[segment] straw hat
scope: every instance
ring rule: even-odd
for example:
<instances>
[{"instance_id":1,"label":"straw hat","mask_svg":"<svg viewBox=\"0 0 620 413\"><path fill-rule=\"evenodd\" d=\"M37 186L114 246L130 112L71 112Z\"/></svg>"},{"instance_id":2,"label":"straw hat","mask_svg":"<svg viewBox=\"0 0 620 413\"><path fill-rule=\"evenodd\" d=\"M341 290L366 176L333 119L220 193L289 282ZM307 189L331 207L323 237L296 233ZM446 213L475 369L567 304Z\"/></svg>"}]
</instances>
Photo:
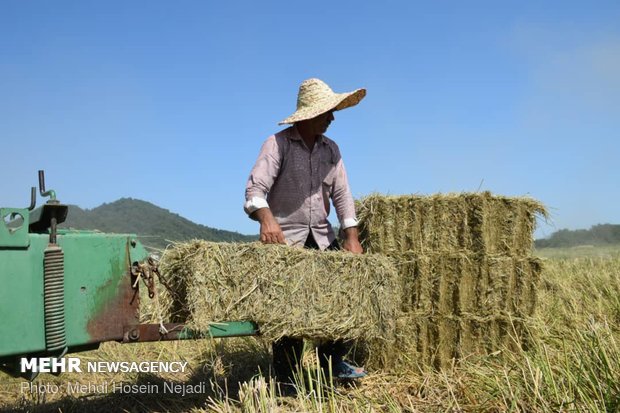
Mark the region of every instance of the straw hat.
<instances>
[{"instance_id":1,"label":"straw hat","mask_svg":"<svg viewBox=\"0 0 620 413\"><path fill-rule=\"evenodd\" d=\"M319 79L315 78L304 80L299 88L296 112L279 123L280 125L285 124L292 124L304 120L311 119L315 117L331 110L341 110L358 104L366 95L366 90L362 88L348 93L334 93L332 89L325 83Z\"/></svg>"}]
</instances>

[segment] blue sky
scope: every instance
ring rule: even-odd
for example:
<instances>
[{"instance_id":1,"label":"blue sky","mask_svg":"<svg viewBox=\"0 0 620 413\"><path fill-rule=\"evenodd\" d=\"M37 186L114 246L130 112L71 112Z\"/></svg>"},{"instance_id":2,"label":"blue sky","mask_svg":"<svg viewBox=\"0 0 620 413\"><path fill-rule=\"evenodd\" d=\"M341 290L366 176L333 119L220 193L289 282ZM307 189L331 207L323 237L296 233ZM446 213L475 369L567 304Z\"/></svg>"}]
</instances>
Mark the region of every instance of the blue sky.
<instances>
[{"instance_id":1,"label":"blue sky","mask_svg":"<svg viewBox=\"0 0 620 413\"><path fill-rule=\"evenodd\" d=\"M89 208L124 197L142 198L204 225L247 233L258 233L258 225L246 217L242 209L245 182L264 138L281 129L276 123L294 111L298 84L308 77L321 77L337 92L367 87L367 98L356 107L339 113L327 134L340 145L355 197L375 192L394 194L474 191L480 189L506 195L528 195L543 201L552 211L552 225L542 225L537 234L543 236L561 228L585 228L598 223L620 223L620 138L620 2L468 1L301 2L111 1L33 1L0 0L0 160L2 206L25 206L38 169L46 169L48 187L55 188L61 201Z\"/></svg>"}]
</instances>

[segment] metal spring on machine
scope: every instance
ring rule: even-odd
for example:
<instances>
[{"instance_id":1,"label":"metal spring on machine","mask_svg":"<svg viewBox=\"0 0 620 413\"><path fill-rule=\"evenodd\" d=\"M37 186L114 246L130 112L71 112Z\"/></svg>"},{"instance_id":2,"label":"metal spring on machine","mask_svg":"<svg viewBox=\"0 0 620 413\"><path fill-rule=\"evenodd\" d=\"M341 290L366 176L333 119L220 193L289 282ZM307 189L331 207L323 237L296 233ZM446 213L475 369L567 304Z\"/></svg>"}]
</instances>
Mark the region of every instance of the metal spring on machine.
<instances>
[{"instance_id":1,"label":"metal spring on machine","mask_svg":"<svg viewBox=\"0 0 620 413\"><path fill-rule=\"evenodd\" d=\"M48 351L63 350L66 346L64 303L64 253L60 247L56 245L49 245L44 252L44 302L45 332L46 348Z\"/></svg>"}]
</instances>

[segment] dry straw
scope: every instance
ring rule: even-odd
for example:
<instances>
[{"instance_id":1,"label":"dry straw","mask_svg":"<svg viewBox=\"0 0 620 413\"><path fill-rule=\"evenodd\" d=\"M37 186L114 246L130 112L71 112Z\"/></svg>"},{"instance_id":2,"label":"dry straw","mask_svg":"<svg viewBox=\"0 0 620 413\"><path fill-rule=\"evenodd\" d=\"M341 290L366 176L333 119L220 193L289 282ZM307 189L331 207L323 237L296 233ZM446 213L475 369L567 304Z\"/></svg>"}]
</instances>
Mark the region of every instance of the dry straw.
<instances>
[{"instance_id":1,"label":"dry straw","mask_svg":"<svg viewBox=\"0 0 620 413\"><path fill-rule=\"evenodd\" d=\"M401 288L401 314L397 320L397 336L388 358L382 345L370 344L371 357L370 364L376 367L395 367L404 361L413 361L422 367L447 367L457 359L521 346L527 338L525 324L527 319L534 314L542 266L540 260L530 257L537 215L547 216L543 205L532 199L497 196L485 192L479 193L391 196L372 195L357 202L363 244L368 251L390 255L394 260L400 276Z\"/></svg>"},{"instance_id":2,"label":"dry straw","mask_svg":"<svg viewBox=\"0 0 620 413\"><path fill-rule=\"evenodd\" d=\"M235 320L252 320L258 323L263 334L272 339L287 336L326 339L363 339L371 356L366 365L377 367L397 367L401 361L414 361L421 367L447 367L456 359L517 347L527 338L527 320L535 311L542 264L530 255L536 216L546 214L544 207L537 201L527 198L511 198L478 193L422 196L370 196L358 202L362 239L367 251L381 254L354 255L344 252L324 252L258 244L223 244L198 241L176 245L163 255L161 268L173 299L169 309L175 321L188 321L191 326L203 330L212 322Z\"/></svg>"},{"instance_id":3,"label":"dry straw","mask_svg":"<svg viewBox=\"0 0 620 413\"><path fill-rule=\"evenodd\" d=\"M525 317L532 316L535 310L536 297L542 266L540 259L532 257L514 257L465 254L440 254L418 255L409 253L403 254L395 261L400 274L402 299L402 310L413 316L469 316L484 317L510 314L513 317Z\"/></svg>"},{"instance_id":4,"label":"dry straw","mask_svg":"<svg viewBox=\"0 0 620 413\"><path fill-rule=\"evenodd\" d=\"M271 339L290 336L318 339L374 339L389 340L393 335L400 294L397 273L389 258L378 255L357 255L344 252L323 252L275 245L220 243L194 241L178 244L164 253L161 264L162 278L173 298L169 308L173 321L187 321L190 326L203 331L213 322L251 320L258 323L262 334Z\"/></svg>"},{"instance_id":5,"label":"dry straw","mask_svg":"<svg viewBox=\"0 0 620 413\"><path fill-rule=\"evenodd\" d=\"M422 254L445 252L467 252L516 256L528 256L532 250L533 233L538 215L546 217L546 211L543 205L537 201L527 197L507 197L491 195L488 191L480 193L440 194L428 196L415 195L393 196L371 195L357 202L357 208L364 246L368 251L387 254L407 252Z\"/></svg>"},{"instance_id":6,"label":"dry straw","mask_svg":"<svg viewBox=\"0 0 620 413\"><path fill-rule=\"evenodd\" d=\"M326 83L319 79L313 78L303 81L299 88L296 112L278 124L291 124L305 120L311 119L317 116L332 110L336 111L357 105L366 95L366 89L357 89L352 92L344 93L335 93Z\"/></svg>"},{"instance_id":7,"label":"dry straw","mask_svg":"<svg viewBox=\"0 0 620 413\"><path fill-rule=\"evenodd\" d=\"M396 338L388 352L382 343L370 343L371 358L367 364L378 368L396 368L403 362L415 362L421 367L447 368L456 360L503 350L513 350L526 344L529 339L526 328L527 320L534 315L537 299L537 293L543 265L537 257L522 258L465 254L439 254L420 256L403 254L403 260L397 260L401 283L401 311L396 321Z\"/></svg>"}]
</instances>

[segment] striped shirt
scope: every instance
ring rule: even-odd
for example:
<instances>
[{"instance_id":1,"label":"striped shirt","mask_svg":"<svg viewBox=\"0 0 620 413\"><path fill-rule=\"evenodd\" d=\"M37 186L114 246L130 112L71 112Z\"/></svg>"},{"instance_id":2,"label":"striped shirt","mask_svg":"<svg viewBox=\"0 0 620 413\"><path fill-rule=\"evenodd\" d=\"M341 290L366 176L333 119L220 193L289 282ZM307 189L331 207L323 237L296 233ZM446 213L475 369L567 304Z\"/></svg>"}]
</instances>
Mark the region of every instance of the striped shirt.
<instances>
[{"instance_id":1,"label":"striped shirt","mask_svg":"<svg viewBox=\"0 0 620 413\"><path fill-rule=\"evenodd\" d=\"M327 218L330 211L330 198L334 206L342 229L357 225L354 204L341 154L336 143L323 135L317 139L311 152L308 148L295 127L292 126L269 137L263 144L257 160L251 172L246 185L244 209L248 215L261 208L269 207L276 220L279 224L289 245L298 245L303 246L310 232L321 249L327 248L335 239L335 234Z\"/></svg>"}]
</instances>

